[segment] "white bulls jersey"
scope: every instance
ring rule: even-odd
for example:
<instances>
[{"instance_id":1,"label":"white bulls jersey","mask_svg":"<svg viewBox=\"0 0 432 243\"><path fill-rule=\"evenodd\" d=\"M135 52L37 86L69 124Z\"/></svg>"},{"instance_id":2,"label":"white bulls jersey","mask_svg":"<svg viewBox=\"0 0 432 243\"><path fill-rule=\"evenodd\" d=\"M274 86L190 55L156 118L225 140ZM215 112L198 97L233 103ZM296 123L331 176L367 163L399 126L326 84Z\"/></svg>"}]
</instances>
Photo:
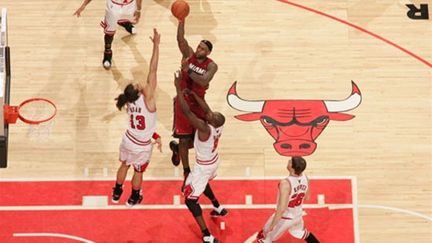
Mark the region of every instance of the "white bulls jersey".
<instances>
[{"instance_id":1,"label":"white bulls jersey","mask_svg":"<svg viewBox=\"0 0 432 243\"><path fill-rule=\"evenodd\" d=\"M215 163L218 159L218 145L219 139L222 133L223 127L215 128L212 125L208 124L210 128L210 134L209 138L205 141L200 140L198 135L198 131L197 130L195 135L194 142L194 146L196 154L196 159L197 163L203 165L207 165Z\"/></svg>"},{"instance_id":2,"label":"white bulls jersey","mask_svg":"<svg viewBox=\"0 0 432 243\"><path fill-rule=\"evenodd\" d=\"M302 206L304 199L305 196L308 189L308 180L306 176L302 174L301 176L289 176L285 179L290 183L291 187L290 195L289 200L288 206L286 210L283 215L284 218L290 218L292 219L297 217L301 217L303 211Z\"/></svg>"},{"instance_id":3,"label":"white bulls jersey","mask_svg":"<svg viewBox=\"0 0 432 243\"><path fill-rule=\"evenodd\" d=\"M140 94L139 98L133 103L127 103L128 123L128 127L123 137L123 141L124 141L131 145L131 147L142 146L150 144L152 136L156 129L156 111L150 111L147 107L144 99L144 95Z\"/></svg>"},{"instance_id":4,"label":"white bulls jersey","mask_svg":"<svg viewBox=\"0 0 432 243\"><path fill-rule=\"evenodd\" d=\"M106 0L109 1L115 4L120 5L125 5L129 4L135 0Z\"/></svg>"}]
</instances>

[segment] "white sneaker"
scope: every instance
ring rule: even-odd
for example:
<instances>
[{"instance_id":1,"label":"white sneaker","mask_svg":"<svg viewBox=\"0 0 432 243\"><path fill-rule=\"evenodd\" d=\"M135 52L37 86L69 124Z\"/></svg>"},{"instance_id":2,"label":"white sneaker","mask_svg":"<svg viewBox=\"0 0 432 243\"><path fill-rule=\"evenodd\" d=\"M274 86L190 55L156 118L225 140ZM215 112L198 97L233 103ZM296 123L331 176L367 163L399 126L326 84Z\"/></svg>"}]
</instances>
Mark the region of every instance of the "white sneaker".
<instances>
[{"instance_id":1,"label":"white sneaker","mask_svg":"<svg viewBox=\"0 0 432 243\"><path fill-rule=\"evenodd\" d=\"M106 69L110 69L111 67L111 62L107 60L106 59L103 63L103 67Z\"/></svg>"},{"instance_id":2,"label":"white sneaker","mask_svg":"<svg viewBox=\"0 0 432 243\"><path fill-rule=\"evenodd\" d=\"M132 35L137 34L137 30L135 26L133 26L131 32L131 34L134 34Z\"/></svg>"},{"instance_id":3,"label":"white sneaker","mask_svg":"<svg viewBox=\"0 0 432 243\"><path fill-rule=\"evenodd\" d=\"M212 235L208 236L204 236L203 239L203 243L218 243L219 241Z\"/></svg>"}]
</instances>

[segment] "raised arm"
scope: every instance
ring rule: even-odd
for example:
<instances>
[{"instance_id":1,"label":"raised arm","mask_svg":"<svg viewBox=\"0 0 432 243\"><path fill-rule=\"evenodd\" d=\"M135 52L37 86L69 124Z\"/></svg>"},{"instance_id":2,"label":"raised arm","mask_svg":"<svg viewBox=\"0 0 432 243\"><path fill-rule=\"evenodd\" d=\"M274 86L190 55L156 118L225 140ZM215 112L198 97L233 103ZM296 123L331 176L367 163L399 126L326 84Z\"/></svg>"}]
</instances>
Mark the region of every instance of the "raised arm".
<instances>
[{"instance_id":1,"label":"raised arm","mask_svg":"<svg viewBox=\"0 0 432 243\"><path fill-rule=\"evenodd\" d=\"M192 70L188 70L189 77L196 83L204 87L207 87L212 79L215 73L217 72L218 68L217 64L213 62L209 64L207 68L207 72L205 74L201 75L198 74L193 72Z\"/></svg>"},{"instance_id":2,"label":"raised arm","mask_svg":"<svg viewBox=\"0 0 432 243\"><path fill-rule=\"evenodd\" d=\"M192 126L198 130L200 139L204 140L207 139L210 133L210 130L206 122L196 116L190 109L190 108L184 98L184 95L180 88L180 81L181 77L178 71L174 74L174 78L176 89L178 101L179 102L181 107L184 114L188 119L191 122Z\"/></svg>"},{"instance_id":3,"label":"raised arm","mask_svg":"<svg viewBox=\"0 0 432 243\"><path fill-rule=\"evenodd\" d=\"M77 15L75 16L79 17L81 16L81 12L84 10L87 5L91 0L84 0L84 1L80 7L75 11L73 15Z\"/></svg>"},{"instance_id":4,"label":"raised arm","mask_svg":"<svg viewBox=\"0 0 432 243\"><path fill-rule=\"evenodd\" d=\"M271 231L272 231L274 227L278 224L281 219L284 212L288 204L289 198L289 193L287 193L291 190L291 186L290 183L286 180L282 180L279 184L278 202L276 211L275 216L274 216L269 228L264 233L266 234Z\"/></svg>"},{"instance_id":5,"label":"raised arm","mask_svg":"<svg viewBox=\"0 0 432 243\"><path fill-rule=\"evenodd\" d=\"M308 185L308 187L304 198L306 199L304 200L309 200L310 198L310 193L309 184L310 186L309 182L309 178L307 177L306 177Z\"/></svg>"},{"instance_id":6,"label":"raised arm","mask_svg":"<svg viewBox=\"0 0 432 243\"><path fill-rule=\"evenodd\" d=\"M158 66L159 52L160 34L158 33L156 28L154 28L153 31L153 37L150 37L153 43L153 48L152 55L149 66L149 73L148 73L146 85L144 89L144 93L147 99L151 99L154 95L157 85L157 70Z\"/></svg>"},{"instance_id":7,"label":"raised arm","mask_svg":"<svg viewBox=\"0 0 432 243\"><path fill-rule=\"evenodd\" d=\"M205 101L194 92L190 90L186 90L186 92L188 95L192 95L198 104L203 110L206 115L207 113L211 112L211 109Z\"/></svg>"},{"instance_id":8,"label":"raised arm","mask_svg":"<svg viewBox=\"0 0 432 243\"><path fill-rule=\"evenodd\" d=\"M189 45L187 41L184 36L185 32L184 28L185 22L185 20L180 20L182 21L179 21L177 32L177 38L178 46L183 56L183 59L185 59L189 57L193 54L193 50Z\"/></svg>"}]
</instances>

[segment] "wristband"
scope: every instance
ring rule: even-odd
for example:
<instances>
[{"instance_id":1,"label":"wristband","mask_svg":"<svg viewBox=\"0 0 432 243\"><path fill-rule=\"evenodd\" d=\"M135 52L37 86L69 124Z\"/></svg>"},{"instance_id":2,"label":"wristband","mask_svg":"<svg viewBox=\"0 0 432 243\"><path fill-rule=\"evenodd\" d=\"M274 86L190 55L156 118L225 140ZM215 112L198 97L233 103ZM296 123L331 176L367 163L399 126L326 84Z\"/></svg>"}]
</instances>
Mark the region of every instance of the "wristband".
<instances>
[{"instance_id":1,"label":"wristband","mask_svg":"<svg viewBox=\"0 0 432 243\"><path fill-rule=\"evenodd\" d=\"M153 139L156 140L161 137L160 136L158 133L154 132L152 136Z\"/></svg>"}]
</instances>

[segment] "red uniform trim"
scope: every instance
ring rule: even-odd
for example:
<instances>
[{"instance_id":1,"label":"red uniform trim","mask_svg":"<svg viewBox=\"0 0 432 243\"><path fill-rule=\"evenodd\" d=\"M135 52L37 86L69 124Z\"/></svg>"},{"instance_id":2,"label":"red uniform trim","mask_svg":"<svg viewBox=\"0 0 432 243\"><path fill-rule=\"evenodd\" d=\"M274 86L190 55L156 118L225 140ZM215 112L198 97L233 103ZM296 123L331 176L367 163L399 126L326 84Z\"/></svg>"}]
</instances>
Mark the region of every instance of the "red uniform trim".
<instances>
[{"instance_id":1,"label":"red uniform trim","mask_svg":"<svg viewBox=\"0 0 432 243\"><path fill-rule=\"evenodd\" d=\"M112 0L111 1L112 3L117 5L124 6L129 4L133 2L134 0L131 1L127 3L119 3L115 2Z\"/></svg>"},{"instance_id":2,"label":"red uniform trim","mask_svg":"<svg viewBox=\"0 0 432 243\"><path fill-rule=\"evenodd\" d=\"M126 132L126 137L135 144L139 145L140 146L145 146L151 143L151 140L150 139L146 141L142 141L133 136L129 131L128 129Z\"/></svg>"},{"instance_id":3,"label":"red uniform trim","mask_svg":"<svg viewBox=\"0 0 432 243\"><path fill-rule=\"evenodd\" d=\"M205 165L210 165L215 163L218 159L218 154L216 154L212 159L208 160L200 160L198 159L196 160L198 164Z\"/></svg>"}]
</instances>

